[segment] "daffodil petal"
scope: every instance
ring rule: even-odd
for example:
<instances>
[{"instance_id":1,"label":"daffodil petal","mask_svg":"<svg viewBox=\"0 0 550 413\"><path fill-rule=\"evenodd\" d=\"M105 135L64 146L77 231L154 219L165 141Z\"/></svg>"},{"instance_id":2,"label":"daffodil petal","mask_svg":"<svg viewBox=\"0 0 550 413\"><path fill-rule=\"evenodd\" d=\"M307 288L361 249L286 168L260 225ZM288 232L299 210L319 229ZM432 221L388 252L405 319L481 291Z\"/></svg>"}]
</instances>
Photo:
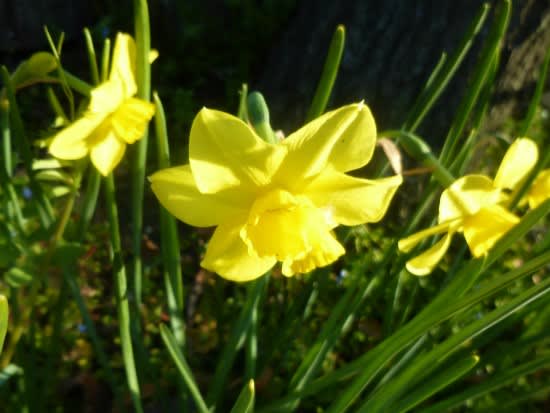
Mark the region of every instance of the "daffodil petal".
<instances>
[{"instance_id":1,"label":"daffodil petal","mask_svg":"<svg viewBox=\"0 0 550 413\"><path fill-rule=\"evenodd\" d=\"M214 193L221 190L233 187L255 187L267 185L271 181L271 177L279 166L287 150L280 145L271 145L259 138L249 126L236 117L223 112L203 108L196 117L191 128L189 152L190 163L197 186L202 193Z\"/></svg>"},{"instance_id":2,"label":"daffodil petal","mask_svg":"<svg viewBox=\"0 0 550 413\"><path fill-rule=\"evenodd\" d=\"M494 181L494 185L499 188L514 189L524 179L534 166L538 159L538 148L535 142L528 138L519 138L514 141L505 154L499 167Z\"/></svg>"},{"instance_id":3,"label":"daffodil petal","mask_svg":"<svg viewBox=\"0 0 550 413\"><path fill-rule=\"evenodd\" d=\"M396 190L402 182L402 176L396 176L374 180L369 180L350 176L332 169L327 169L312 181L305 189L304 194L310 198L318 208L327 212L336 223L344 225L358 225L369 222L377 222L384 216Z\"/></svg>"},{"instance_id":4,"label":"daffodil petal","mask_svg":"<svg viewBox=\"0 0 550 413\"><path fill-rule=\"evenodd\" d=\"M103 116L108 116L118 108L124 100L123 85L119 82L111 81L107 81L92 89L91 94L91 98L88 111L97 114L103 114Z\"/></svg>"},{"instance_id":5,"label":"daffodil petal","mask_svg":"<svg viewBox=\"0 0 550 413\"><path fill-rule=\"evenodd\" d=\"M102 115L87 114L56 134L53 139L49 147L49 152L56 158L69 160L80 159L87 155L89 148L89 143L88 138L100 125L104 119Z\"/></svg>"},{"instance_id":6,"label":"daffodil petal","mask_svg":"<svg viewBox=\"0 0 550 413\"><path fill-rule=\"evenodd\" d=\"M242 216L247 214L249 208L253 201L252 196L241 191L223 191L213 194L203 194L198 191L189 165L185 165L161 170L150 176L151 186L153 191L162 205L175 217L188 224L198 227L205 227L214 226L233 219L237 216Z\"/></svg>"},{"instance_id":7,"label":"daffodil petal","mask_svg":"<svg viewBox=\"0 0 550 413\"><path fill-rule=\"evenodd\" d=\"M124 101L111 117L111 121L113 129L118 138L129 144L132 144L143 136L147 127L148 123L151 119L155 111L155 108L153 104L137 98L129 98Z\"/></svg>"},{"instance_id":8,"label":"daffodil petal","mask_svg":"<svg viewBox=\"0 0 550 413\"><path fill-rule=\"evenodd\" d=\"M444 234L444 237L421 254L407 262L406 265L407 270L411 273L418 276L425 276L432 272L436 265L438 264L449 248L452 237L452 233Z\"/></svg>"},{"instance_id":9,"label":"daffodil petal","mask_svg":"<svg viewBox=\"0 0 550 413\"><path fill-rule=\"evenodd\" d=\"M547 169L540 172L532 184L528 192L527 197L528 202L530 208L535 208L544 201L550 197L550 169Z\"/></svg>"},{"instance_id":10,"label":"daffodil petal","mask_svg":"<svg viewBox=\"0 0 550 413\"><path fill-rule=\"evenodd\" d=\"M205 256L201 264L201 266L231 281L242 282L253 280L261 276L274 266L276 262L275 257L267 257L261 258L256 255L248 253L248 248L240 236L240 232L244 223L237 220L226 222L218 226L208 244Z\"/></svg>"},{"instance_id":11,"label":"daffodil petal","mask_svg":"<svg viewBox=\"0 0 550 413\"><path fill-rule=\"evenodd\" d=\"M486 254L495 243L499 239L510 229L519 222L519 218L502 207L498 205L493 205L482 208L475 214L464 219L464 235L471 252L474 257L479 257Z\"/></svg>"},{"instance_id":12,"label":"daffodil petal","mask_svg":"<svg viewBox=\"0 0 550 413\"><path fill-rule=\"evenodd\" d=\"M135 95L137 91L137 85L135 79L135 66L136 50L135 43L132 37L125 33L118 33L115 42L110 71L109 80L122 83L123 96L127 98Z\"/></svg>"},{"instance_id":13,"label":"daffodil petal","mask_svg":"<svg viewBox=\"0 0 550 413\"><path fill-rule=\"evenodd\" d=\"M474 214L481 208L487 205L492 205L502 201L503 195L501 190L495 187L491 179L483 175L466 175L456 181L442 193L439 206L439 222L443 222L458 218Z\"/></svg>"},{"instance_id":14,"label":"daffodil petal","mask_svg":"<svg viewBox=\"0 0 550 413\"><path fill-rule=\"evenodd\" d=\"M458 226L459 222L458 220L452 221L454 222L448 221L440 224L415 233L409 236L398 241L398 249L401 251L406 253L410 251L423 240L428 237L434 235L446 232L450 232L451 228Z\"/></svg>"},{"instance_id":15,"label":"daffodil petal","mask_svg":"<svg viewBox=\"0 0 550 413\"><path fill-rule=\"evenodd\" d=\"M329 166L340 172L344 172L360 168L370 161L376 143L376 126L369 108L363 103L348 105L334 111L329 112L309 123L283 140L281 144L288 148L288 154L277 176L278 181L291 185L316 175Z\"/></svg>"},{"instance_id":16,"label":"daffodil petal","mask_svg":"<svg viewBox=\"0 0 550 413\"><path fill-rule=\"evenodd\" d=\"M118 164L124 155L126 144L115 136L112 132L109 131L101 137L98 136L94 137L94 144L90 151L91 161L96 168L103 176L107 176Z\"/></svg>"}]
</instances>

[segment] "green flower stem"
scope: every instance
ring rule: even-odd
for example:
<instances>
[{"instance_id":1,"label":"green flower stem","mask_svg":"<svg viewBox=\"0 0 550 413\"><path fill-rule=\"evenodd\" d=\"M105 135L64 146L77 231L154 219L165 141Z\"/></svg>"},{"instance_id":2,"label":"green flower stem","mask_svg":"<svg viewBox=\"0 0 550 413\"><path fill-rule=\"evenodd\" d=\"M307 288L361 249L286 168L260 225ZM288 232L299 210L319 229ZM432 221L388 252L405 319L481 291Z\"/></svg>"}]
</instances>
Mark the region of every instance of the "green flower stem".
<instances>
[{"instance_id":1,"label":"green flower stem","mask_svg":"<svg viewBox=\"0 0 550 413\"><path fill-rule=\"evenodd\" d=\"M484 3L465 33L460 44L451 57L447 59L444 53L432 72L423 90L417 99L404 124L403 129L414 132L445 89L464 59L473 43L474 38L481 29L487 17L490 8L488 3Z\"/></svg>"},{"instance_id":2,"label":"green flower stem","mask_svg":"<svg viewBox=\"0 0 550 413\"><path fill-rule=\"evenodd\" d=\"M445 141L439 159L442 164L448 166L453 159L456 146L457 146L470 114L476 103L479 95L483 87L490 78L492 68L492 62L506 32L508 26L511 9L511 0L502 0L496 12L493 23L488 34L486 43L480 55L479 62L473 75L471 84L468 89L457 110L456 115Z\"/></svg>"},{"instance_id":3,"label":"green flower stem","mask_svg":"<svg viewBox=\"0 0 550 413\"><path fill-rule=\"evenodd\" d=\"M135 145L135 152L131 162L132 170L131 216L132 224L132 259L133 285L136 307L139 308L142 302L142 291L143 277L141 249L143 226L143 205L146 159L147 155L148 131L146 130L143 136ZM150 43L150 32L147 0L134 0L134 23L136 43L136 69L137 97L149 102L150 96L150 65L149 61Z\"/></svg>"},{"instance_id":4,"label":"green flower stem","mask_svg":"<svg viewBox=\"0 0 550 413\"><path fill-rule=\"evenodd\" d=\"M91 78L92 78L92 83L96 85L100 83L99 74L96 55L94 46L91 34L88 28L85 28L83 31L86 43L86 47L88 55L89 66Z\"/></svg>"},{"instance_id":5,"label":"green flower stem","mask_svg":"<svg viewBox=\"0 0 550 413\"><path fill-rule=\"evenodd\" d=\"M400 144L411 157L420 162L425 166L433 170L433 177L445 188L451 185L456 180L453 176L438 160L433 154L429 147L421 138L414 134L403 130L390 130L379 133L379 137L396 138Z\"/></svg>"},{"instance_id":6,"label":"green flower stem","mask_svg":"<svg viewBox=\"0 0 550 413\"><path fill-rule=\"evenodd\" d=\"M104 42L102 53L101 66L101 82L105 82L108 78L109 74L110 56L111 42L109 38L106 38Z\"/></svg>"},{"instance_id":7,"label":"green flower stem","mask_svg":"<svg viewBox=\"0 0 550 413\"><path fill-rule=\"evenodd\" d=\"M8 301L4 295L0 295L0 354L1 354L8 326L8 320L9 312Z\"/></svg>"},{"instance_id":8,"label":"green flower stem","mask_svg":"<svg viewBox=\"0 0 550 413\"><path fill-rule=\"evenodd\" d=\"M118 211L115 196L115 185L113 175L109 174L104 180L104 189L110 229L111 255L115 279L116 293L116 298L121 344L128 385L135 409L137 413L143 413L140 391L131 338L130 317L126 271L122 256Z\"/></svg>"},{"instance_id":9,"label":"green flower stem","mask_svg":"<svg viewBox=\"0 0 550 413\"><path fill-rule=\"evenodd\" d=\"M238 112L237 116L246 123L248 123L248 114L247 105L248 89L248 85L245 83L243 83L241 88L240 95L239 103Z\"/></svg>"},{"instance_id":10,"label":"green flower stem","mask_svg":"<svg viewBox=\"0 0 550 413\"><path fill-rule=\"evenodd\" d=\"M318 84L313 100L306 117L306 122L309 122L324 113L334 85L338 72L345 44L345 27L342 25L338 25L332 38L319 83Z\"/></svg>"},{"instance_id":11,"label":"green flower stem","mask_svg":"<svg viewBox=\"0 0 550 413\"><path fill-rule=\"evenodd\" d=\"M15 219L18 231L24 234L25 230L24 219L11 178L12 172L12 161L11 134L9 125L8 102L0 97L0 126L2 143L1 150L3 165L0 166L0 185L5 190L8 195L9 203L7 206L7 213Z\"/></svg>"},{"instance_id":12,"label":"green flower stem","mask_svg":"<svg viewBox=\"0 0 550 413\"><path fill-rule=\"evenodd\" d=\"M9 73L5 66L1 66L1 72L2 78L5 88L7 99L9 103L10 125L15 138L15 142L18 146L17 148L23 160L24 165L29 177L30 185L34 195L32 201L37 209L42 226L48 228L53 221L53 210L48 199L42 190L42 188L35 178L32 166L33 155L31 150L31 146L25 133L22 120L16 100L13 86L11 82Z\"/></svg>"},{"instance_id":13,"label":"green flower stem","mask_svg":"<svg viewBox=\"0 0 550 413\"><path fill-rule=\"evenodd\" d=\"M171 327L176 341L183 352L185 342L184 299L181 265L180 243L178 233L176 220L169 212L159 205L160 210L161 232L161 248L163 260L165 284ZM170 157L165 115L162 103L158 95L154 93L154 100L156 107L155 124L155 128L157 140L157 156L159 169L170 168Z\"/></svg>"},{"instance_id":14,"label":"green flower stem","mask_svg":"<svg viewBox=\"0 0 550 413\"><path fill-rule=\"evenodd\" d=\"M249 330L247 334L245 345L245 378L248 380L254 379L256 375L256 370L258 351L258 346L257 327L258 327L259 299L251 309ZM253 288L253 285L249 285L249 288Z\"/></svg>"},{"instance_id":15,"label":"green flower stem","mask_svg":"<svg viewBox=\"0 0 550 413\"><path fill-rule=\"evenodd\" d=\"M198 387L188 364L175 337L165 325L161 323L160 328L161 336L184 382L187 386L192 397L196 404L197 408L200 413L209 413L210 411L207 406Z\"/></svg>"},{"instance_id":16,"label":"green flower stem","mask_svg":"<svg viewBox=\"0 0 550 413\"><path fill-rule=\"evenodd\" d=\"M61 81L65 80L68 86L73 89L85 96L89 97L93 88L90 84L73 75L65 70L62 70L64 80L63 78Z\"/></svg>"},{"instance_id":17,"label":"green flower stem","mask_svg":"<svg viewBox=\"0 0 550 413\"><path fill-rule=\"evenodd\" d=\"M247 299L235 324L232 329L230 337L225 345L219 361L216 365L216 370L207 397L207 404L212 408L218 404L224 395L228 377L238 351L244 344L250 328L252 318L253 308L257 306L263 295L269 279L269 274L265 274L257 280L252 282L253 286L248 289L248 294Z\"/></svg>"}]
</instances>

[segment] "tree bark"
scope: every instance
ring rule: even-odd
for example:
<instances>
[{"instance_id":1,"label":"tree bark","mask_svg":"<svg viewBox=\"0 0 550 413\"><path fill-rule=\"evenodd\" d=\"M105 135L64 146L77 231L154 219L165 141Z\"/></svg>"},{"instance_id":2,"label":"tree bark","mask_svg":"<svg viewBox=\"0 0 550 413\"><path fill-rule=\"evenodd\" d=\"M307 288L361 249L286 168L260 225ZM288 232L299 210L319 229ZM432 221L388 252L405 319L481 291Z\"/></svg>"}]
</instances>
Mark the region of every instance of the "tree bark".
<instances>
[{"instance_id":1,"label":"tree bark","mask_svg":"<svg viewBox=\"0 0 550 413\"><path fill-rule=\"evenodd\" d=\"M346 25L347 39L341 66L330 104L331 109L346 103L363 100L371 107L380 129L400 127L443 51L453 53L483 2L479 0L446 1L430 0L323 0L302 0L295 15L272 52L265 70L256 87L265 94L272 112L272 125L290 132L302 124L316 87L333 31L339 23ZM550 3L545 0L528 0L514 2L510 26L505 41L491 109L484 124L488 130L497 130L510 115L522 116L532 94L544 56L550 44ZM446 90L419 130L430 142L442 142L476 63L491 20L491 15L474 43L465 60ZM488 1L494 10L499 0Z\"/></svg>"}]
</instances>

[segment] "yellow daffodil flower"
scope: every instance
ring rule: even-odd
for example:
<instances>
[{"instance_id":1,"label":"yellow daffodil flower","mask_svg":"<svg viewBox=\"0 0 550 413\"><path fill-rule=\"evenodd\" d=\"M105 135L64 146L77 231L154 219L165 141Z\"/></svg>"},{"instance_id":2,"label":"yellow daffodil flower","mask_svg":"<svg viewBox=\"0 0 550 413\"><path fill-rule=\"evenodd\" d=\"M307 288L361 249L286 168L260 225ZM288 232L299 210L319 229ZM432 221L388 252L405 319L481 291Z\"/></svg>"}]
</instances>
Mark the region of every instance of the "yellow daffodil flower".
<instances>
[{"instance_id":1,"label":"yellow daffodil flower","mask_svg":"<svg viewBox=\"0 0 550 413\"><path fill-rule=\"evenodd\" d=\"M137 87L135 79L135 44L131 36L123 33L118 33L116 38L109 77L107 81L101 84L92 90L90 103L83 116L55 135L49 147L50 153L57 158L68 160L81 159L89 153L93 164L102 175L106 176L117 166L124 154L127 144L132 144L143 136L148 123L154 114L154 104L134 97L137 91Z\"/></svg>"},{"instance_id":2,"label":"yellow daffodil flower","mask_svg":"<svg viewBox=\"0 0 550 413\"><path fill-rule=\"evenodd\" d=\"M355 225L379 221L384 215L397 188L402 182L401 176L370 180L349 176L346 172L362 167L370 160L376 144L376 125L368 107L362 103L346 106L326 114L309 123L277 144L268 143L258 137L251 127L232 115L204 108L196 116L190 133L189 164L158 171L150 177L152 189L163 206L180 220L197 227L218 226L208 244L202 266L232 281L247 281L259 277L280 261L285 276L308 272L316 268L330 264L346 252L331 231L338 225Z\"/></svg>"},{"instance_id":3,"label":"yellow daffodil flower","mask_svg":"<svg viewBox=\"0 0 550 413\"><path fill-rule=\"evenodd\" d=\"M526 199L528 203L530 208L535 208L544 201L550 197L550 169L547 169L540 172L535 179L532 184L527 194Z\"/></svg>"},{"instance_id":4,"label":"yellow daffodil flower","mask_svg":"<svg viewBox=\"0 0 550 413\"><path fill-rule=\"evenodd\" d=\"M458 232L463 234L473 256L477 258L487 254L494 243L519 221L518 217L507 210L506 205L510 198L510 192L516 189L534 166L538 158L538 149L535 143L527 138L520 138L515 141L507 151L500 165L494 180L484 175L467 175L457 180L442 192L439 207L438 225L419 232L399 241L398 248L404 252L409 252L421 241L427 237L437 234L445 234L440 240L423 253L407 262L406 267L410 273L420 276L426 275L433 271L448 249L453 235Z\"/></svg>"}]
</instances>

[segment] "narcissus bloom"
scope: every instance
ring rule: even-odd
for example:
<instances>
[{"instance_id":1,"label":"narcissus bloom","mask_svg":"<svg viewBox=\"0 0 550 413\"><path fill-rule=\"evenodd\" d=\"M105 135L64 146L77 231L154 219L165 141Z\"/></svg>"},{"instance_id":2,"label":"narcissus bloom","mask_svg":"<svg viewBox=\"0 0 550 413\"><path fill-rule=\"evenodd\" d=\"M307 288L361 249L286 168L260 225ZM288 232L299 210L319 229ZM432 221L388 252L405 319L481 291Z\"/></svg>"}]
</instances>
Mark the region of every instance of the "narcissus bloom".
<instances>
[{"instance_id":1,"label":"narcissus bloom","mask_svg":"<svg viewBox=\"0 0 550 413\"><path fill-rule=\"evenodd\" d=\"M127 144L132 144L143 136L148 123L154 114L154 104L134 97L137 91L137 87L135 79L135 42L128 34L118 33L116 38L109 77L107 81L94 88L91 92L91 99L88 107L83 116L54 136L49 148L51 154L60 159L71 160L83 158L89 153L93 164L102 175L106 176L118 165L124 154Z\"/></svg>"},{"instance_id":2,"label":"narcissus bloom","mask_svg":"<svg viewBox=\"0 0 550 413\"><path fill-rule=\"evenodd\" d=\"M189 164L159 171L150 177L152 188L162 205L180 220L197 227L218 226L208 244L202 266L230 280L247 281L259 277L280 261L284 275L290 276L330 264L345 252L332 231L338 225L355 225L378 221L383 217L396 190L402 181L401 176L370 180L349 176L346 172L362 167L370 160L376 143L376 129L374 120L367 106L361 103L346 106L317 118L277 144L270 144L259 138L251 127L232 115L203 108L195 118L190 135Z\"/></svg>"},{"instance_id":3,"label":"narcissus bloom","mask_svg":"<svg viewBox=\"0 0 550 413\"><path fill-rule=\"evenodd\" d=\"M535 208L544 201L550 197L550 169L547 169L540 172L535 179L532 184L528 191L526 198L530 208Z\"/></svg>"},{"instance_id":4,"label":"narcissus bloom","mask_svg":"<svg viewBox=\"0 0 550 413\"><path fill-rule=\"evenodd\" d=\"M510 192L516 189L534 166L538 158L538 149L534 142L526 138L519 138L512 144L506 153L500 165L494 180L484 175L467 175L457 180L442 192L439 207L438 225L414 234L399 241L398 248L404 252L409 252L421 241L427 237L437 234L445 234L440 240L423 253L407 262L406 267L412 273L420 276L429 274L440 261L448 249L453 235L458 232L463 233L472 255L478 257L485 255L495 243L502 236L519 221L518 217L506 209L506 205L510 198Z\"/></svg>"}]
</instances>

